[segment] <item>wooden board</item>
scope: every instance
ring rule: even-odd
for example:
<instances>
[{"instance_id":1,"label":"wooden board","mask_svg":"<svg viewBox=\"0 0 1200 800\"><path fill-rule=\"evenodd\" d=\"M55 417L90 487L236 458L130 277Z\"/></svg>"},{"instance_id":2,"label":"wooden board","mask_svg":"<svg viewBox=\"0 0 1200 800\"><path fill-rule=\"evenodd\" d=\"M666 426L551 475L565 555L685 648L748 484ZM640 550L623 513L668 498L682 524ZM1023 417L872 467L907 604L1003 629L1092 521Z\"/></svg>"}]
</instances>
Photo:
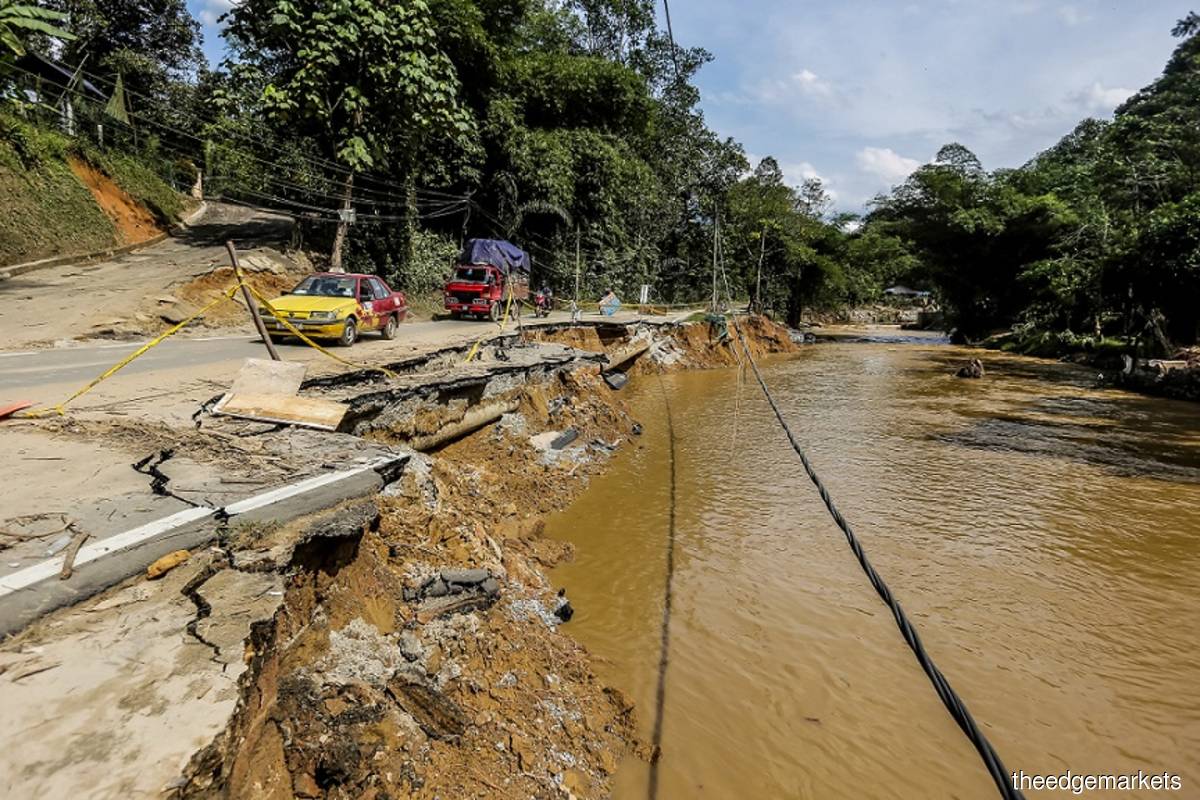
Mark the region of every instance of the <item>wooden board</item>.
<instances>
[{"instance_id":1,"label":"wooden board","mask_svg":"<svg viewBox=\"0 0 1200 800\"><path fill-rule=\"evenodd\" d=\"M230 393L225 395L213 410L214 414L258 421L302 426L331 431L337 430L347 409L344 404L333 401L276 394L236 394Z\"/></svg>"},{"instance_id":2,"label":"wooden board","mask_svg":"<svg viewBox=\"0 0 1200 800\"><path fill-rule=\"evenodd\" d=\"M230 388L230 394L237 395L259 394L264 395L297 395L306 373L306 365L297 362L277 361L267 359L247 358Z\"/></svg>"}]
</instances>

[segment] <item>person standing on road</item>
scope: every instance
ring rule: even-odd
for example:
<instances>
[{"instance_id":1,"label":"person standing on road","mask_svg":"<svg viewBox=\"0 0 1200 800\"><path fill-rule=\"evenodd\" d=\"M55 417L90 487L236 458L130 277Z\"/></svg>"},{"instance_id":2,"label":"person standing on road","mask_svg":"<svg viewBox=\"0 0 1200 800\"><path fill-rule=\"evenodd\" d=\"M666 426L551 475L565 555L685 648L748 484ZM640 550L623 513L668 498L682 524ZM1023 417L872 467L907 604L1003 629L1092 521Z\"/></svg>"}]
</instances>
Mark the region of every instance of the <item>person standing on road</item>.
<instances>
[{"instance_id":1,"label":"person standing on road","mask_svg":"<svg viewBox=\"0 0 1200 800\"><path fill-rule=\"evenodd\" d=\"M613 316L619 309L621 304L620 301L611 289L607 289L604 295L599 302L599 309L601 314L607 316Z\"/></svg>"}]
</instances>

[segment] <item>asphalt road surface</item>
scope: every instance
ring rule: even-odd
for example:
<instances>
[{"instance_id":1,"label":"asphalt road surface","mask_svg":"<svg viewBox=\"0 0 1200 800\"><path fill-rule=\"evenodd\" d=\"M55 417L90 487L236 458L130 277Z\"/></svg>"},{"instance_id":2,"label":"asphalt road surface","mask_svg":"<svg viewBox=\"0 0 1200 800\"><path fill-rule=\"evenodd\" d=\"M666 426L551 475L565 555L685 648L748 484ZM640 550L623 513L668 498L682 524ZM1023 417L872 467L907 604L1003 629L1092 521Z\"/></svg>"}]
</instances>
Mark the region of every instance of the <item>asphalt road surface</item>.
<instances>
[{"instance_id":1,"label":"asphalt road surface","mask_svg":"<svg viewBox=\"0 0 1200 800\"><path fill-rule=\"evenodd\" d=\"M50 385L83 385L143 345L145 340L119 343L86 344L18 352L0 352L0 400L15 399L19 391ZM485 334L495 335L499 328L492 322L466 320L438 320L403 324L395 341L385 341L372 333L364 333L362 339L351 348L330 346L331 351L348 360L368 364L398 360L413 353L415 348L422 351L463 343ZM193 338L172 337L130 363L111 380L119 380L120 376L186 368L200 369L206 365L240 361L249 357L266 358L266 352L260 339L247 333ZM309 361L325 357L298 340L292 339L278 347L284 360ZM570 320L566 312L557 312L535 324L551 324ZM611 320L622 322L637 319L637 314L621 313ZM592 314L586 319L600 319Z\"/></svg>"}]
</instances>

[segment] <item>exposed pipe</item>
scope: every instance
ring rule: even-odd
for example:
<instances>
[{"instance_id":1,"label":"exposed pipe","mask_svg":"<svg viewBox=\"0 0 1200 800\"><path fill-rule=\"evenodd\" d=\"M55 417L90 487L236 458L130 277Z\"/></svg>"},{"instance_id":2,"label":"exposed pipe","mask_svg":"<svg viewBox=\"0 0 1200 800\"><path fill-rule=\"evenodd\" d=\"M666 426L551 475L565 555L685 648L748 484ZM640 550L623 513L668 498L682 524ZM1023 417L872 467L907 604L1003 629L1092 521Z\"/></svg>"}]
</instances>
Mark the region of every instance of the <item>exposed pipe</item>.
<instances>
[{"instance_id":1,"label":"exposed pipe","mask_svg":"<svg viewBox=\"0 0 1200 800\"><path fill-rule=\"evenodd\" d=\"M498 419L505 414L516 411L519 405L519 400L514 399L478 405L468 411L459 421L447 424L434 433L413 437L408 443L414 450L423 451L432 449L476 430Z\"/></svg>"}]
</instances>

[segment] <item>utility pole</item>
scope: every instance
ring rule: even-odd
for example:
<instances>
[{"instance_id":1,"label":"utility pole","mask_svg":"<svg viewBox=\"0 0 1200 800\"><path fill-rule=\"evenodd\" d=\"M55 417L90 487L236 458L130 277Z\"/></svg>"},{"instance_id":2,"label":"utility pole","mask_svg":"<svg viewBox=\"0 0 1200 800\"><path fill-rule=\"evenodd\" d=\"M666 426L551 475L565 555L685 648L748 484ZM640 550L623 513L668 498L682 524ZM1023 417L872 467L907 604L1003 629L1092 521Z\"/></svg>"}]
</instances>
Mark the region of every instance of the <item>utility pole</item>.
<instances>
[{"instance_id":1,"label":"utility pole","mask_svg":"<svg viewBox=\"0 0 1200 800\"><path fill-rule=\"evenodd\" d=\"M243 297L253 322L261 337L271 359L279 362L281 358L275 348L263 321L257 310L258 306L254 301L249 290L246 285L237 256L235 246L232 241L226 241L226 248L231 260L232 266Z\"/></svg>"},{"instance_id":2,"label":"utility pole","mask_svg":"<svg viewBox=\"0 0 1200 800\"><path fill-rule=\"evenodd\" d=\"M342 203L339 212L339 219L331 252L330 267L330 272L344 272L343 261L343 252L350 225L353 220L352 199L353 192L354 172L349 172L346 176L343 187Z\"/></svg>"},{"instance_id":3,"label":"utility pole","mask_svg":"<svg viewBox=\"0 0 1200 800\"><path fill-rule=\"evenodd\" d=\"M765 252L765 236L766 230L765 225L760 233L760 257L758 261L754 304L756 313L762 314L763 310L761 300L761 280L762 268Z\"/></svg>"},{"instance_id":4,"label":"utility pole","mask_svg":"<svg viewBox=\"0 0 1200 800\"><path fill-rule=\"evenodd\" d=\"M581 259L580 256L580 231L578 227L576 231L575 276L574 299L572 305L572 322L578 322L579 310L580 274Z\"/></svg>"},{"instance_id":5,"label":"utility pole","mask_svg":"<svg viewBox=\"0 0 1200 800\"><path fill-rule=\"evenodd\" d=\"M719 208L717 208L714 218L713 249L712 278L712 288L711 311L716 314L718 310L717 256L720 231L720 215Z\"/></svg>"}]
</instances>

